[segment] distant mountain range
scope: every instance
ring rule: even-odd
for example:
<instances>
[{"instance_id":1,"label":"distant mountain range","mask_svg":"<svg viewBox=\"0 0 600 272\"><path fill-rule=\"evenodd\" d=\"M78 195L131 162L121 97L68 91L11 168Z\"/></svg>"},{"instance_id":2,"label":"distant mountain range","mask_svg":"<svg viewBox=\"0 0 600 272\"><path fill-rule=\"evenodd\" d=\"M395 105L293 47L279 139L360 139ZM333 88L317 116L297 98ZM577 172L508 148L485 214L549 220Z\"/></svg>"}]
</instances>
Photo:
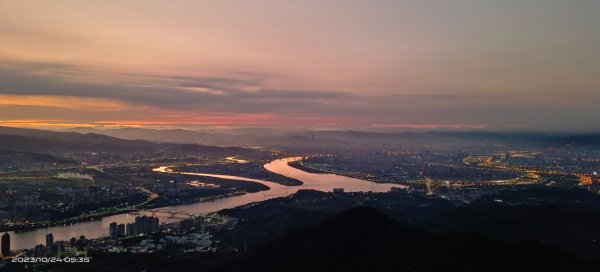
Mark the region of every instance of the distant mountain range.
<instances>
[{"instance_id":1,"label":"distant mountain range","mask_svg":"<svg viewBox=\"0 0 600 272\"><path fill-rule=\"evenodd\" d=\"M496 143L526 144L556 146L591 146L600 147L600 134L576 134L572 135L535 132L505 132L483 131L445 131L369 132L349 130L281 130L264 128L256 129L245 129L201 131L178 129L156 129L134 128L103 129L85 128L73 128L67 130L72 132L102 134L123 139L136 140L144 140L157 142L190 143L226 146L251 146L258 145L271 147L294 146L318 143L324 145L329 145L366 142L371 144L376 143L440 143L463 144Z\"/></svg>"},{"instance_id":2,"label":"distant mountain range","mask_svg":"<svg viewBox=\"0 0 600 272\"><path fill-rule=\"evenodd\" d=\"M101 134L123 139L136 140L143 140L164 143L186 143L221 146L237 146L248 147L252 146L277 147L304 144L308 143L311 139L312 134L310 132L298 131L291 132L282 130L262 128L249 129L231 129L220 131L214 131L210 132L178 129L156 129L134 128L100 129L88 128L72 128L64 131L72 132ZM344 142L340 139L333 139L319 138L320 144L337 142L335 143Z\"/></svg>"},{"instance_id":3,"label":"distant mountain range","mask_svg":"<svg viewBox=\"0 0 600 272\"><path fill-rule=\"evenodd\" d=\"M266 148L279 148L301 152L317 152L322 149L338 149L348 145L409 144L431 144L464 145L506 143L517 145L544 147L573 147L600 148L600 134L576 135L548 134L529 132L505 132L450 131L410 132L372 132L327 130L315 131L304 130L290 131L262 129L231 130L210 132L178 129L164 129L126 128L111 129L73 128L66 131L52 131L7 127L0 127L0 150L11 150L41 153L94 151L119 152L175 151L180 152L222 152L224 147L233 151L241 152L243 147L260 146Z\"/></svg>"},{"instance_id":4,"label":"distant mountain range","mask_svg":"<svg viewBox=\"0 0 600 272\"><path fill-rule=\"evenodd\" d=\"M101 134L123 139L136 140L143 140L167 143L187 143L226 146L242 145L248 141L241 141L239 135L224 133L196 131L179 129L159 129L129 128L107 129L82 128L78 127L65 130L70 132L87 133ZM247 137L248 135L243 135Z\"/></svg>"},{"instance_id":5,"label":"distant mountain range","mask_svg":"<svg viewBox=\"0 0 600 272\"><path fill-rule=\"evenodd\" d=\"M159 143L143 140L135 140L125 139L94 133L64 132L50 131L30 129L6 127L0 127L0 150L8 150L41 153L88 152L140 153L157 152L161 151L186 152L201 152L209 154L216 152L253 152L250 150L237 147L222 147L191 144L163 143Z\"/></svg>"}]
</instances>

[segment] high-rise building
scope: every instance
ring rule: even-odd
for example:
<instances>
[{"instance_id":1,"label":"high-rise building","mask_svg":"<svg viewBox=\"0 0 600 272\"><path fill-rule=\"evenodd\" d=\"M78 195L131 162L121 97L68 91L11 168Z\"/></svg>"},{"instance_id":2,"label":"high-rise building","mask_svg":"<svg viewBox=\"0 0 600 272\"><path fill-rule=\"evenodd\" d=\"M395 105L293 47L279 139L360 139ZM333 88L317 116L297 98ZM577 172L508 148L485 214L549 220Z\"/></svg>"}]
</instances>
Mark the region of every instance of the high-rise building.
<instances>
[{"instance_id":1,"label":"high-rise building","mask_svg":"<svg viewBox=\"0 0 600 272\"><path fill-rule=\"evenodd\" d=\"M52 255L54 252L53 253L54 246L54 242L53 235L52 233L48 233L46 236L46 250L48 255Z\"/></svg>"},{"instance_id":2,"label":"high-rise building","mask_svg":"<svg viewBox=\"0 0 600 272\"><path fill-rule=\"evenodd\" d=\"M120 237L124 237L125 235L125 225L123 224L119 224L117 227L117 236Z\"/></svg>"},{"instance_id":3,"label":"high-rise building","mask_svg":"<svg viewBox=\"0 0 600 272\"><path fill-rule=\"evenodd\" d=\"M146 216L137 216L135 219L136 231L138 234L143 233L145 233L144 224Z\"/></svg>"},{"instance_id":4,"label":"high-rise building","mask_svg":"<svg viewBox=\"0 0 600 272\"><path fill-rule=\"evenodd\" d=\"M149 231L152 232L156 232L159 228L159 221L158 217L150 217L149 220Z\"/></svg>"},{"instance_id":5,"label":"high-rise building","mask_svg":"<svg viewBox=\"0 0 600 272\"><path fill-rule=\"evenodd\" d=\"M132 236L137 235L137 232L135 223L128 223L126 226L126 235L128 236Z\"/></svg>"},{"instance_id":6,"label":"high-rise building","mask_svg":"<svg viewBox=\"0 0 600 272\"><path fill-rule=\"evenodd\" d=\"M117 233L118 235L117 228L117 223L115 222L111 222L109 226L109 236L112 240L113 239L117 238Z\"/></svg>"},{"instance_id":7,"label":"high-rise building","mask_svg":"<svg viewBox=\"0 0 600 272\"><path fill-rule=\"evenodd\" d=\"M134 223L129 223L125 226L123 224L123 235L131 236L148 233L157 231L159 228L159 218L153 216L149 217L144 215L145 216L136 216ZM122 224L118 226L120 227L122 225Z\"/></svg>"},{"instance_id":8,"label":"high-rise building","mask_svg":"<svg viewBox=\"0 0 600 272\"><path fill-rule=\"evenodd\" d=\"M1 250L0 250L3 257L11 256L10 255L10 235L7 233L5 233L1 238Z\"/></svg>"},{"instance_id":9,"label":"high-rise building","mask_svg":"<svg viewBox=\"0 0 600 272\"><path fill-rule=\"evenodd\" d=\"M142 221L141 219L142 224L141 228L143 233L147 233L149 230L149 217L144 215L143 217L142 215Z\"/></svg>"}]
</instances>

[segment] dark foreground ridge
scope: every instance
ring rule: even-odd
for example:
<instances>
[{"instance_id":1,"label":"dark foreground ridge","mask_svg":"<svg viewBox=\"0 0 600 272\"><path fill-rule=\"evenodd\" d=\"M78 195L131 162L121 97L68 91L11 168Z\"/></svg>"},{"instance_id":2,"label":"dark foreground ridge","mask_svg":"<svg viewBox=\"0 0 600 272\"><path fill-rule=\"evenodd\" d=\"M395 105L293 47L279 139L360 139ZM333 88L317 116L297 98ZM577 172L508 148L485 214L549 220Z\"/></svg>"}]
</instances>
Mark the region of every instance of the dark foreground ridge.
<instances>
[{"instance_id":1,"label":"dark foreground ridge","mask_svg":"<svg viewBox=\"0 0 600 272\"><path fill-rule=\"evenodd\" d=\"M221 264L216 270L221 271L593 271L591 265L557 248L530 241L514 242L499 242L475 234L461 233L436 234L429 232L417 230L398 222L374 209L365 207L358 207L344 212L310 228L296 231L262 245L254 251L234 260L229 260Z\"/></svg>"},{"instance_id":2,"label":"dark foreground ridge","mask_svg":"<svg viewBox=\"0 0 600 272\"><path fill-rule=\"evenodd\" d=\"M51 267L45 267L40 271L85 271L89 272L102 271L145 271L149 272L182 271L262 271L266 272L325 271L417 271L421 272L448 271L565 271L573 272L582 271L599 271L597 261L589 261L579 258L560 248L535 241L501 241L471 232L434 232L417 228L397 221L375 209L361 206L350 209L315 224L289 232L251 247L247 251L237 252L218 252L211 254L185 253L118 254L102 253L95 254L91 263L83 264L58 264Z\"/></svg>"}]
</instances>

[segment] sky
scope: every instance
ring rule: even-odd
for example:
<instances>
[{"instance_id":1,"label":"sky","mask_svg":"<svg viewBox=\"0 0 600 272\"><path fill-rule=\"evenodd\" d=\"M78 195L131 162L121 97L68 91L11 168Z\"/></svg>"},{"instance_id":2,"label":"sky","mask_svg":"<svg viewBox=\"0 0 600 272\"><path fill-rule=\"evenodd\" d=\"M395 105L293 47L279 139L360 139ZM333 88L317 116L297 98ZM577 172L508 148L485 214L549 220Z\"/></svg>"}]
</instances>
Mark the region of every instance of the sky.
<instances>
[{"instance_id":1,"label":"sky","mask_svg":"<svg viewBox=\"0 0 600 272\"><path fill-rule=\"evenodd\" d=\"M272 127L368 129L421 128L448 128L600 131L600 1L516 0L490 1L486 0L370 1L339 0L169 1L94 0L82 1L56 1L0 0L0 126L55 128L78 126L105 127L127 126L161 128L182 127Z\"/></svg>"}]
</instances>

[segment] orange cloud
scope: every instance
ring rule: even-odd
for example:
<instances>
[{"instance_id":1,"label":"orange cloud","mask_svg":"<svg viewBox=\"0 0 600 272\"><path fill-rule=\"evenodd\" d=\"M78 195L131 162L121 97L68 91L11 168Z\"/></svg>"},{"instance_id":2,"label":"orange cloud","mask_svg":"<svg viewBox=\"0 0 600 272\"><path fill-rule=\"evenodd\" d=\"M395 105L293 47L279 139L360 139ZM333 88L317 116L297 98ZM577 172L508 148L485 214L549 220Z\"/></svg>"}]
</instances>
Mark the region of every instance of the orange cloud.
<instances>
[{"instance_id":1,"label":"orange cloud","mask_svg":"<svg viewBox=\"0 0 600 272\"><path fill-rule=\"evenodd\" d=\"M123 110L133 108L135 108L130 104L108 99L90 98L71 96L60 96L38 95L12 95L0 94L0 106L12 105L25 106L40 106L61 108L82 110L105 111Z\"/></svg>"},{"instance_id":2,"label":"orange cloud","mask_svg":"<svg viewBox=\"0 0 600 272\"><path fill-rule=\"evenodd\" d=\"M151 120L105 120L93 122L93 124L105 126L133 126L131 127L164 126L191 125L262 125L271 123L276 117L276 116L268 114L239 114L216 116L193 116L191 113L186 114L178 114L157 116L151 117Z\"/></svg>"},{"instance_id":3,"label":"orange cloud","mask_svg":"<svg viewBox=\"0 0 600 272\"><path fill-rule=\"evenodd\" d=\"M72 122L68 120L53 120L24 119L20 120L0 120L0 126L21 127L27 127L36 128L47 127L51 128L64 127L81 127L83 126L88 127L92 127L95 125L89 124L84 124L80 123Z\"/></svg>"}]
</instances>

